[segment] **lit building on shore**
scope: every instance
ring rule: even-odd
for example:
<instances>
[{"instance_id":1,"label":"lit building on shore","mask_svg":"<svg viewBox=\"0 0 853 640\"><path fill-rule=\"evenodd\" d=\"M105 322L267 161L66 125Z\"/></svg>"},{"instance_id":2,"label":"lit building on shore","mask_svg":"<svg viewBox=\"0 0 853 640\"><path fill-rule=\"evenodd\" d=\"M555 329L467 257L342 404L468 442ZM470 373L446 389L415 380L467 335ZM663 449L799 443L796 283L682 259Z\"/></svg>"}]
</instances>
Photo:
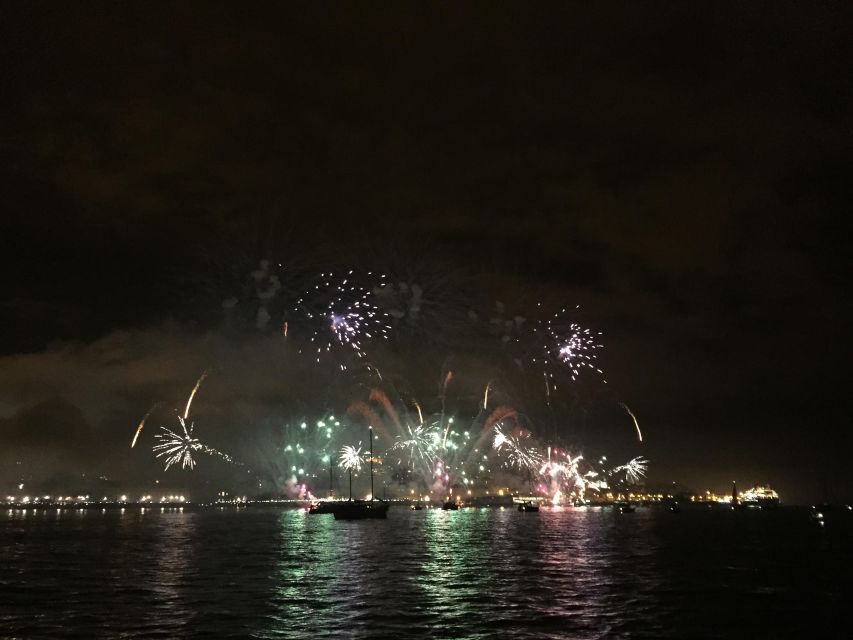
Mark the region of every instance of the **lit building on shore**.
<instances>
[{"instance_id":1,"label":"lit building on shore","mask_svg":"<svg viewBox=\"0 0 853 640\"><path fill-rule=\"evenodd\" d=\"M717 494L709 490L702 494L698 494L691 496L691 501L699 503L711 503L736 504L741 506L752 507L775 506L780 503L780 498L778 493L768 485L763 485L757 484L745 491L729 494Z\"/></svg>"}]
</instances>

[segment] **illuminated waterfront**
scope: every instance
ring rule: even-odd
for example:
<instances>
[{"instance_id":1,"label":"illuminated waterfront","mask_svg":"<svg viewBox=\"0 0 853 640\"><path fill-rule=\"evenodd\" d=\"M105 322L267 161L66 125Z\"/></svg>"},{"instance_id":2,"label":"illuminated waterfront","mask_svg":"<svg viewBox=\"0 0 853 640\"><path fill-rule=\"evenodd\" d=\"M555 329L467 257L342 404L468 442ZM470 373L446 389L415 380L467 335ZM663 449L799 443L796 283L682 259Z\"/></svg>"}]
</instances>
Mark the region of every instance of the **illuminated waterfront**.
<instances>
[{"instance_id":1,"label":"illuminated waterfront","mask_svg":"<svg viewBox=\"0 0 853 640\"><path fill-rule=\"evenodd\" d=\"M185 637L422 637L428 632L437 637L597 637L670 638L765 637L827 630L852 585L851 519L818 527L808 520L806 509L783 507L770 511L689 508L677 515L653 506L626 515L612 509L586 508L545 509L534 515L507 508L414 511L393 506L387 521L341 523L328 516L307 516L303 510L234 506L203 510L130 507L123 509L4 509L0 518L0 547L5 563L0 585L4 634L27 637L61 634L60 627L73 628L76 636Z\"/></svg>"},{"instance_id":2,"label":"illuminated waterfront","mask_svg":"<svg viewBox=\"0 0 853 640\"><path fill-rule=\"evenodd\" d=\"M81 508L125 506L204 506L217 505L278 504L284 506L298 506L314 502L317 498L250 497L220 490L214 498L198 500L194 503L187 494L172 492L166 494L148 493L139 494L125 493L98 498L89 494L83 495L48 494L42 495L14 494L6 495L4 502L7 507L58 508L76 507ZM456 501L462 506L508 506L514 503L542 503L554 506L605 506L625 502L647 506L658 504L670 504L674 502L705 504L732 505L732 494L720 494L708 490L703 493L655 491L638 489L634 491L604 491L589 497L562 504L556 502L549 496L535 493L528 495L521 491L506 487L494 490L474 493L471 489L456 496ZM768 486L756 485L746 491L738 493L738 502L742 504L780 504L780 495ZM417 495L413 489L407 494L398 491L389 496L384 496L396 502L439 506L448 496L442 492L429 491L423 495ZM320 498L320 500L346 499L346 496ZM370 499L369 493L363 498Z\"/></svg>"}]
</instances>

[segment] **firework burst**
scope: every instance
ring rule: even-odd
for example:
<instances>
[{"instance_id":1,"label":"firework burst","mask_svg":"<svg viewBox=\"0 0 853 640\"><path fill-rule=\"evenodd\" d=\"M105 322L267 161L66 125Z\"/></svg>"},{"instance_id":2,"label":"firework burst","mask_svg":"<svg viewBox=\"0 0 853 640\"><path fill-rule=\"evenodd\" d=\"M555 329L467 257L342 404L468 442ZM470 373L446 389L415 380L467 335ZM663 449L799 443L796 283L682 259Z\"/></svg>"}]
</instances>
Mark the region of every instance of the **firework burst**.
<instances>
[{"instance_id":1,"label":"firework burst","mask_svg":"<svg viewBox=\"0 0 853 640\"><path fill-rule=\"evenodd\" d=\"M194 452L199 452L220 458L227 463L242 466L242 463L236 462L230 455L203 443L193 435L194 424L190 422L188 426L185 419L179 415L178 419L181 430L173 430L164 426L160 427L162 433L156 434L155 438L158 442L152 447L156 458L164 457L166 462L164 470L168 470L171 466L179 464L184 469L194 470L196 462L193 456Z\"/></svg>"},{"instance_id":2,"label":"firework burst","mask_svg":"<svg viewBox=\"0 0 853 640\"><path fill-rule=\"evenodd\" d=\"M178 416L181 431L174 431L164 426L159 427L163 433L154 436L159 442L152 447L158 458L165 457L165 470L176 464L181 464L182 468L194 469L196 463L193 457L193 452L203 450L204 447L198 439L193 436L193 423L187 425L183 417Z\"/></svg>"},{"instance_id":3,"label":"firework burst","mask_svg":"<svg viewBox=\"0 0 853 640\"><path fill-rule=\"evenodd\" d=\"M351 472L357 472L361 470L361 468L365 461L364 453L362 453L360 443L358 447L346 445L341 449L339 460L339 465L345 470Z\"/></svg>"},{"instance_id":4,"label":"firework burst","mask_svg":"<svg viewBox=\"0 0 853 640\"><path fill-rule=\"evenodd\" d=\"M310 342L312 352L319 364L322 354L332 352L335 347L345 347L351 349L361 358L366 357L365 342L377 338L387 339L390 326L387 313L377 306L371 289L356 283L353 269L342 276L331 272L320 274L319 281L313 288L305 292L296 302L293 312L305 318L312 326ZM379 276L379 287L384 286L384 276ZM368 273L368 277L374 277L372 273ZM347 367L341 363L342 370Z\"/></svg>"},{"instance_id":5,"label":"firework burst","mask_svg":"<svg viewBox=\"0 0 853 640\"><path fill-rule=\"evenodd\" d=\"M535 471L541 465L542 459L541 453L535 447L528 444L531 438L529 434L518 437L505 433L500 426L496 426L493 442L493 448L506 456L506 461L508 466L527 471Z\"/></svg>"},{"instance_id":6,"label":"firework burst","mask_svg":"<svg viewBox=\"0 0 853 640\"><path fill-rule=\"evenodd\" d=\"M641 456L639 456L634 458L625 464L616 467L611 471L614 473L625 472L625 479L631 484L637 484L645 477L648 464L647 460Z\"/></svg>"},{"instance_id":7,"label":"firework burst","mask_svg":"<svg viewBox=\"0 0 853 640\"><path fill-rule=\"evenodd\" d=\"M406 425L407 434L397 439L391 450L404 450L408 452L409 466L412 470L419 465L429 468L433 466L438 455L439 448L441 444L441 436L437 428L437 424L433 423L430 427L422 424L416 426Z\"/></svg>"},{"instance_id":8,"label":"firework burst","mask_svg":"<svg viewBox=\"0 0 853 640\"><path fill-rule=\"evenodd\" d=\"M549 379L554 379L554 366L558 364L569 370L572 381L576 380L584 367L603 375L602 370L596 366L597 351L603 347L599 342L601 333L583 327L575 322L567 322L562 319L566 314L566 308L546 320L540 320L532 330L542 342L539 348L539 353L532 358L532 362L542 367L546 375L546 387Z\"/></svg>"}]
</instances>

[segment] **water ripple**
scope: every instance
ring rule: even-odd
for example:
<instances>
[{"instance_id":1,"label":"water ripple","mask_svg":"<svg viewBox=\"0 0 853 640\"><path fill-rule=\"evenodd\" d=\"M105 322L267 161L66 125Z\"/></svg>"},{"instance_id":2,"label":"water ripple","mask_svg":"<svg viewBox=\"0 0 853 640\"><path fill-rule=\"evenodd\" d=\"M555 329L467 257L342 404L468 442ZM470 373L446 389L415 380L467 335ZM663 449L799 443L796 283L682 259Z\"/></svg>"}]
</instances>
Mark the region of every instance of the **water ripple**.
<instances>
[{"instance_id":1,"label":"water ripple","mask_svg":"<svg viewBox=\"0 0 853 640\"><path fill-rule=\"evenodd\" d=\"M303 511L251 508L231 511L141 512L10 510L0 517L0 637L157 638L233 637L276 638L386 637L485 638L698 638L819 636L831 628L853 586L849 523L826 529L812 527L801 510L783 508L771 513L685 511L677 515L648 508L629 514L577 509L524 514L509 510L467 509L455 512L391 510L387 521L337 522L330 516L307 516Z\"/></svg>"}]
</instances>

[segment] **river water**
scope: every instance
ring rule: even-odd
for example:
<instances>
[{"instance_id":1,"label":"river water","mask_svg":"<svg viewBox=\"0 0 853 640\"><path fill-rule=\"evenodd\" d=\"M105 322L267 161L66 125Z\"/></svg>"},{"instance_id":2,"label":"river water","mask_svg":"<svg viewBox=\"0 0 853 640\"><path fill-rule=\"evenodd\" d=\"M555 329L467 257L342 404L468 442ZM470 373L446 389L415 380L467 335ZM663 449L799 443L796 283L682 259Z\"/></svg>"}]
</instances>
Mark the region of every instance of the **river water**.
<instances>
[{"instance_id":1,"label":"river water","mask_svg":"<svg viewBox=\"0 0 853 640\"><path fill-rule=\"evenodd\" d=\"M727 638L832 637L834 625L845 619L853 590L853 516L842 514L822 527L810 521L806 509L784 508L761 511L686 509L677 515L658 508L640 508L628 515L600 509L572 509L523 513L508 509L464 509L454 512L392 508L386 521L337 522L329 515L307 515L301 510L260 507L163 511L130 507L124 510L10 509L0 513L0 637L159 638L311 638L334 637L375 638Z\"/></svg>"}]
</instances>

